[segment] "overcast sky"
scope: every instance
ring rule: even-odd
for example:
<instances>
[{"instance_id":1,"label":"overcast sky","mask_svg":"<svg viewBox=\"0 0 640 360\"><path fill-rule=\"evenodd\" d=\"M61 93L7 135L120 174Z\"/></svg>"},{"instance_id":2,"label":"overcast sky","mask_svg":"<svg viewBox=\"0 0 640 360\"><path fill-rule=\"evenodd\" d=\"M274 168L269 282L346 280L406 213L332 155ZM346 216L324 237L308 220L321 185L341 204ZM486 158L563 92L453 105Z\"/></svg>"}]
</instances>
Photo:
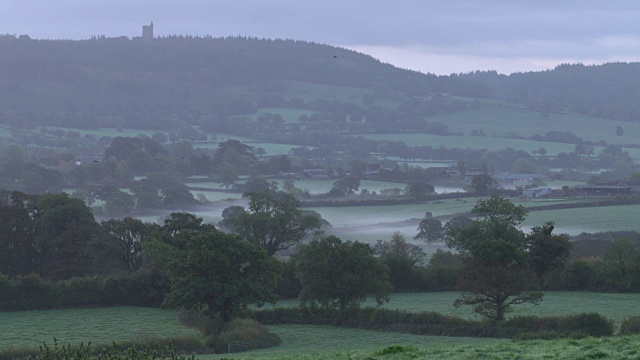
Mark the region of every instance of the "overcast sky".
<instances>
[{"instance_id":1,"label":"overcast sky","mask_svg":"<svg viewBox=\"0 0 640 360\"><path fill-rule=\"evenodd\" d=\"M617 61L640 61L640 0L599 0L440 0L211 0L0 0L0 34L26 34L38 39L87 39L95 35L140 37L142 25L154 21L156 35L178 34L223 36L236 35L304 40L351 48L400 67L438 74L446 74L482 70L496 70L502 73L548 69L560 63L581 62L587 64Z\"/></svg>"}]
</instances>

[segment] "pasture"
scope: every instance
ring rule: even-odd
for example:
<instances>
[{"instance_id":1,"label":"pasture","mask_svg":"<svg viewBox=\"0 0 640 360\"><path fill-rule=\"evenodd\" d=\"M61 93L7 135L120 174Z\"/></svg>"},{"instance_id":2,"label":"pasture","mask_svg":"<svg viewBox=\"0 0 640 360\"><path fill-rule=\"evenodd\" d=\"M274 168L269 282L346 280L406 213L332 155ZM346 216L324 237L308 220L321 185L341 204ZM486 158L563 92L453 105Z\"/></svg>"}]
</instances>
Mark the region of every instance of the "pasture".
<instances>
[{"instance_id":1,"label":"pasture","mask_svg":"<svg viewBox=\"0 0 640 360\"><path fill-rule=\"evenodd\" d=\"M372 90L364 88L318 84L298 81L286 81L287 90L284 92L284 96L288 99L292 99L296 98L301 99L307 102L315 100L319 98L327 100L337 100L355 103L359 105L364 105L364 96L372 93Z\"/></svg>"},{"instance_id":2,"label":"pasture","mask_svg":"<svg viewBox=\"0 0 640 360\"><path fill-rule=\"evenodd\" d=\"M553 220L556 225L555 233L566 233L572 235L576 235L582 232L601 232L621 230L627 230L640 231L640 225L638 222L638 215L640 212L640 205L619 205L613 206L551 210L530 212L524 223L527 227L544 224L545 221Z\"/></svg>"},{"instance_id":3,"label":"pasture","mask_svg":"<svg viewBox=\"0 0 640 360\"><path fill-rule=\"evenodd\" d=\"M333 352L342 351L373 351L382 347L394 345L429 347L434 346L457 346L473 344L500 344L510 341L503 339L494 339L461 337L427 336L366 330L314 325L271 325L266 327L281 338L283 344L272 348L255 350L235 355L243 358L274 357L289 356L293 357L304 356L314 353L318 356L327 356ZM217 359L227 357L230 355L200 355L197 359Z\"/></svg>"},{"instance_id":4,"label":"pasture","mask_svg":"<svg viewBox=\"0 0 640 360\"><path fill-rule=\"evenodd\" d=\"M488 135L505 136L509 131L521 136L530 136L536 134L542 135L551 130L565 132L571 132L583 139L595 142L604 139L607 143L616 144L637 144L640 137L640 123L600 118L577 114L550 114L549 118L542 117L539 112L524 110L506 106L502 107L483 106L479 108L461 112L439 115L429 118L429 121L438 121L446 124L451 132L462 132L469 136L472 130L482 130ZM616 136L616 125L624 128L624 136Z\"/></svg>"},{"instance_id":5,"label":"pasture","mask_svg":"<svg viewBox=\"0 0 640 360\"><path fill-rule=\"evenodd\" d=\"M540 305L525 304L513 306L511 311L506 317L534 315L539 316L556 316L595 312L613 320L618 327L622 320L631 316L640 316L640 309L638 305L640 301L640 294L636 293L630 294L583 292L546 292ZM427 293L392 293L390 302L383 304L383 308L404 310L410 312L419 312L428 311L470 319L481 319L467 306L456 308L452 305L461 292L429 292ZM286 307L297 306L297 300L282 300L274 305L280 307ZM365 306L375 306L375 301L371 300L365 303Z\"/></svg>"},{"instance_id":6,"label":"pasture","mask_svg":"<svg viewBox=\"0 0 640 360\"><path fill-rule=\"evenodd\" d=\"M267 114L271 114L275 115L278 114L282 117L286 124L299 123L299 116L304 115L309 116L314 113L314 111L301 109L282 108L276 107L265 107L263 108L259 108L255 114L247 115L255 121L255 120L262 115Z\"/></svg>"},{"instance_id":7,"label":"pasture","mask_svg":"<svg viewBox=\"0 0 640 360\"><path fill-rule=\"evenodd\" d=\"M562 143L497 137L485 136L446 136L421 133L390 133L388 134L366 134L358 135L365 138L375 140L402 141L409 146L429 146L436 148L442 146L447 148L476 149L485 149L491 151L496 151L501 149L510 148L517 150L521 150L530 153L543 147L547 150L547 156L554 156L561 152L571 152L575 149L575 145ZM595 154L599 153L602 147L594 147Z\"/></svg>"},{"instance_id":8,"label":"pasture","mask_svg":"<svg viewBox=\"0 0 640 360\"><path fill-rule=\"evenodd\" d=\"M223 137L224 140L220 139L215 142L194 142L193 145L194 148L208 149L210 150L217 149L220 143L227 140L234 139L238 140L251 147L256 149L260 148L264 149L267 155L287 155L292 148L300 147L300 145L274 143L262 142L246 138L242 138L243 140L238 137L233 136Z\"/></svg>"},{"instance_id":9,"label":"pasture","mask_svg":"<svg viewBox=\"0 0 640 360\"><path fill-rule=\"evenodd\" d=\"M311 351L292 354L271 354L265 353L266 357L262 357L260 350L241 355L248 358L257 357L265 359L294 360L364 360L377 359L381 360L390 359L398 360L457 359L595 359L603 358L614 359L638 359L640 340L640 336L626 336L622 337L573 339L561 339L546 341L541 340L531 341L488 341L477 343L455 344L435 344L426 346L419 343L407 345L387 346L383 343L374 345L367 349L354 349L347 351L340 351L336 349L326 348L316 352ZM212 359L215 357L202 357L202 359Z\"/></svg>"},{"instance_id":10,"label":"pasture","mask_svg":"<svg viewBox=\"0 0 640 360\"><path fill-rule=\"evenodd\" d=\"M633 346L640 346L640 337L618 337L597 339L514 342L510 340L456 337L436 337L310 325L273 325L267 327L282 339L283 343L278 347L253 351L241 354L241 358L268 357L282 357L299 358L303 355L314 354L312 358L333 358L333 352L343 351L352 354L370 354L381 348L392 345L419 347L416 353L421 358L441 355L445 358L460 354L465 358L483 353L509 354L513 352L525 357L535 358L542 353L546 354L567 355L563 347L579 351L589 346L590 350L612 351L608 346L615 344L628 355ZM36 346L42 342L52 342L54 336L61 342L76 344L91 341L95 346L116 341L142 340L156 337L167 338L190 336L200 336L196 331L179 325L176 311L133 307L115 307L110 308L54 310L0 313L0 349L23 346ZM640 300L640 294L618 294L575 292L547 292L542 303L538 306L528 305L516 306L509 316L524 315L548 316L573 314L584 312L597 312L618 323L626 317L640 315L637 305ZM451 305L460 292L438 292L434 293L406 293L392 294L390 302L384 307L401 309L413 312L422 311L431 311L468 318L476 317L467 307L456 309ZM280 301L276 306L296 306L297 300ZM200 355L198 359L214 359L224 357L223 355Z\"/></svg>"},{"instance_id":11,"label":"pasture","mask_svg":"<svg viewBox=\"0 0 640 360\"><path fill-rule=\"evenodd\" d=\"M76 309L12 312L0 312L0 350L12 346L36 346L44 342L52 343L54 336L59 342L75 344L91 341L94 346L101 344L109 344L113 341L123 341L186 336L201 336L198 332L192 329L185 327L178 323L176 311L152 308L132 307L115 307L111 308Z\"/></svg>"}]
</instances>

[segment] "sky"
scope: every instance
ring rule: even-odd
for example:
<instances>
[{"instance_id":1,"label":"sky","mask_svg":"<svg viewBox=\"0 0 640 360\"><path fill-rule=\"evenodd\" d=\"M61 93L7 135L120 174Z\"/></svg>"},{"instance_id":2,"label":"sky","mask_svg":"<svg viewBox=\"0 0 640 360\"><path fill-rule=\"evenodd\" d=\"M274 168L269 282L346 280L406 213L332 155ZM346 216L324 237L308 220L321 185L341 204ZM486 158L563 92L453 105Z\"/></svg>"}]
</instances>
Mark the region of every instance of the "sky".
<instances>
[{"instance_id":1,"label":"sky","mask_svg":"<svg viewBox=\"0 0 640 360\"><path fill-rule=\"evenodd\" d=\"M0 34L25 34L38 39L88 39L94 35L140 37L142 26L153 21L156 35L209 35L220 37L234 35L303 40L353 49L399 67L441 75L479 70L495 70L506 75L515 72L546 70L562 63L598 64L618 61L635 62L640 60L640 0L438 0L315 0L0 0Z\"/></svg>"}]
</instances>

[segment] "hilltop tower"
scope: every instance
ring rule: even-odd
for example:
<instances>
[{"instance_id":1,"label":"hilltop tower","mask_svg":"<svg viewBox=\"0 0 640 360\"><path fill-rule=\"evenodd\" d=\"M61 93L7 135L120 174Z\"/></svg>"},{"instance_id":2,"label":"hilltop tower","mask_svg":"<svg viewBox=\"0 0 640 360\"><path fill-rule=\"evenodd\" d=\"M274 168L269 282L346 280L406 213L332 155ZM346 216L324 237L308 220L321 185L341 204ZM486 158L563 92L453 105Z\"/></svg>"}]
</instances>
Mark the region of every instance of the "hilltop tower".
<instances>
[{"instance_id":1,"label":"hilltop tower","mask_svg":"<svg viewBox=\"0 0 640 360\"><path fill-rule=\"evenodd\" d=\"M153 28L154 26L152 21L150 24L151 25L143 25L142 39L145 41L151 41L154 37L153 32Z\"/></svg>"}]
</instances>

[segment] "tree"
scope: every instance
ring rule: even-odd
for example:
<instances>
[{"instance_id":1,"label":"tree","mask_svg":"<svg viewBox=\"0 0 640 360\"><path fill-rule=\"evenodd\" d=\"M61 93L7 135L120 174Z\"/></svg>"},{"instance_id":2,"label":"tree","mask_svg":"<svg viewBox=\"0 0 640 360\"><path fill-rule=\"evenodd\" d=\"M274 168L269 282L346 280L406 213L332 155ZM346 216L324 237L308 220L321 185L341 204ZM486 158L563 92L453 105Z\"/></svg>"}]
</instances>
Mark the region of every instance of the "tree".
<instances>
[{"instance_id":1,"label":"tree","mask_svg":"<svg viewBox=\"0 0 640 360\"><path fill-rule=\"evenodd\" d=\"M617 239L612 242L605 251L602 258L606 269L614 285L618 291L629 291L633 288L632 285L634 278L639 278L635 272L640 264L640 256L639 241L634 242L627 239Z\"/></svg>"},{"instance_id":2,"label":"tree","mask_svg":"<svg viewBox=\"0 0 640 360\"><path fill-rule=\"evenodd\" d=\"M375 252L379 257L390 269L390 276L391 282L394 286L394 291L408 291L413 289L414 279L414 270L416 265L424 260L426 256L423 250L418 245L409 244L399 231L392 234L391 240L387 241L378 240L374 248Z\"/></svg>"},{"instance_id":3,"label":"tree","mask_svg":"<svg viewBox=\"0 0 640 360\"><path fill-rule=\"evenodd\" d=\"M37 266L40 261L40 254L36 245L35 240L38 229L36 225L36 219L40 212L39 208L37 207L38 197L34 195L29 195L18 192L12 192L2 191L0 194L0 273L4 274L12 278L22 275L27 275L33 272L37 271Z\"/></svg>"},{"instance_id":4,"label":"tree","mask_svg":"<svg viewBox=\"0 0 640 360\"><path fill-rule=\"evenodd\" d=\"M165 188L161 190L162 198L163 203L164 207L171 209L180 209L184 207L192 206L198 203L191 192L185 187L179 186L181 187Z\"/></svg>"},{"instance_id":5,"label":"tree","mask_svg":"<svg viewBox=\"0 0 640 360\"><path fill-rule=\"evenodd\" d=\"M82 201L75 199L64 193L57 194L46 194L40 200L38 206L41 210L41 214L37 218L38 233L37 244L41 257L41 275L57 280L86 276L91 268L91 258L86 253L87 245L92 236L96 234L99 228L91 211Z\"/></svg>"},{"instance_id":6,"label":"tree","mask_svg":"<svg viewBox=\"0 0 640 360\"><path fill-rule=\"evenodd\" d=\"M298 252L291 257L296 265L296 276L300 280L302 287L299 297L302 306L318 305L324 308L336 308L342 311L357 306L363 301L373 296L379 305L388 300L392 287L389 281L389 269L381 260L376 258L372 249L367 244L348 241L344 242L334 235L320 239L313 240L308 244L298 246Z\"/></svg>"},{"instance_id":7,"label":"tree","mask_svg":"<svg viewBox=\"0 0 640 360\"><path fill-rule=\"evenodd\" d=\"M242 188L244 193L258 192L262 192L266 191L273 190L271 184L266 180L257 176L253 176L243 184Z\"/></svg>"},{"instance_id":8,"label":"tree","mask_svg":"<svg viewBox=\"0 0 640 360\"><path fill-rule=\"evenodd\" d=\"M156 226L131 217L126 217L123 219L113 219L101 222L101 234L94 239L91 246L95 263L103 264L110 271L117 269L122 269L128 272L134 272L140 269L142 265L142 246Z\"/></svg>"},{"instance_id":9,"label":"tree","mask_svg":"<svg viewBox=\"0 0 640 360\"><path fill-rule=\"evenodd\" d=\"M223 186L227 189L236 182L239 178L235 170L235 166L227 163L222 163L216 167L216 177L217 181L221 183L221 186Z\"/></svg>"},{"instance_id":10,"label":"tree","mask_svg":"<svg viewBox=\"0 0 640 360\"><path fill-rule=\"evenodd\" d=\"M223 215L223 224L229 227L231 231L250 243L254 245L265 249L270 256L278 251L285 250L294 245L298 244L309 235L320 228L320 221L317 216L302 213L300 209L300 201L293 196L284 192L268 190L261 192L251 192L243 194L244 198L249 198L249 211L233 207L224 210L228 213Z\"/></svg>"},{"instance_id":11,"label":"tree","mask_svg":"<svg viewBox=\"0 0 640 360\"><path fill-rule=\"evenodd\" d=\"M527 235L526 239L527 245L527 249L530 259L530 263L540 282L542 284L545 275L554 269L562 267L570 257L571 250L572 246L568 236L566 234L554 235L552 233L554 226L553 222L548 222L543 226L537 226L533 227L531 233Z\"/></svg>"},{"instance_id":12,"label":"tree","mask_svg":"<svg viewBox=\"0 0 640 360\"><path fill-rule=\"evenodd\" d=\"M456 250L463 259L464 269L458 283L465 292L455 301L454 306L471 305L474 311L486 317L500 321L510 309L511 305L526 303L538 304L542 299L543 294L537 290L539 286L537 277L530 265L525 235L519 228L526 215L524 207L515 205L507 199L494 196L488 199L480 199L472 211L478 218L468 226L451 230L446 240L449 247Z\"/></svg>"},{"instance_id":13,"label":"tree","mask_svg":"<svg viewBox=\"0 0 640 360\"><path fill-rule=\"evenodd\" d=\"M446 235L448 235L451 230L468 226L468 225L472 224L473 220L470 218L466 216L462 215L459 215L452 218L448 221L447 221L443 227L443 231L446 237Z\"/></svg>"},{"instance_id":14,"label":"tree","mask_svg":"<svg viewBox=\"0 0 640 360\"><path fill-rule=\"evenodd\" d=\"M541 147L537 150L538 154L540 154L543 158L547 153L547 149L545 147Z\"/></svg>"},{"instance_id":15,"label":"tree","mask_svg":"<svg viewBox=\"0 0 640 360\"><path fill-rule=\"evenodd\" d=\"M615 131L616 136L623 136L624 134L624 130L622 126L616 126L616 133Z\"/></svg>"},{"instance_id":16,"label":"tree","mask_svg":"<svg viewBox=\"0 0 640 360\"><path fill-rule=\"evenodd\" d=\"M418 228L418 234L413 237L417 240L422 240L426 242L431 243L442 241L444 236L444 232L442 224L440 220L432 218L425 218L420 221Z\"/></svg>"},{"instance_id":17,"label":"tree","mask_svg":"<svg viewBox=\"0 0 640 360\"><path fill-rule=\"evenodd\" d=\"M170 291L166 296L163 306L203 310L211 318L219 317L224 321L228 321L250 304L262 305L266 302L276 303L277 297L274 292L281 269L281 264L261 249L255 247L230 234L226 234L216 230L208 231L195 231L187 230L177 235L173 242L180 246L166 243L156 244L152 253L169 261L166 270L170 280ZM162 252L172 254L171 256L162 257Z\"/></svg>"},{"instance_id":18,"label":"tree","mask_svg":"<svg viewBox=\"0 0 640 360\"><path fill-rule=\"evenodd\" d=\"M474 176L471 182L471 185L475 193L482 196L491 195L494 189L498 188L498 184L496 180L490 175L483 174L481 175Z\"/></svg>"},{"instance_id":19,"label":"tree","mask_svg":"<svg viewBox=\"0 0 640 360\"><path fill-rule=\"evenodd\" d=\"M104 209L106 214L111 217L116 218L122 217L130 214L135 207L135 198L131 195L125 192L119 190L111 195L105 200Z\"/></svg>"},{"instance_id":20,"label":"tree","mask_svg":"<svg viewBox=\"0 0 640 360\"><path fill-rule=\"evenodd\" d=\"M332 184L332 190L337 190L345 194L351 194L355 193L358 189L360 185L360 179L352 176L347 176L347 177L340 179L336 181Z\"/></svg>"},{"instance_id":21,"label":"tree","mask_svg":"<svg viewBox=\"0 0 640 360\"><path fill-rule=\"evenodd\" d=\"M406 186L404 190L405 195L417 201L422 201L426 199L428 195L434 192L435 190L434 186L430 184L422 182L409 182Z\"/></svg>"}]
</instances>

